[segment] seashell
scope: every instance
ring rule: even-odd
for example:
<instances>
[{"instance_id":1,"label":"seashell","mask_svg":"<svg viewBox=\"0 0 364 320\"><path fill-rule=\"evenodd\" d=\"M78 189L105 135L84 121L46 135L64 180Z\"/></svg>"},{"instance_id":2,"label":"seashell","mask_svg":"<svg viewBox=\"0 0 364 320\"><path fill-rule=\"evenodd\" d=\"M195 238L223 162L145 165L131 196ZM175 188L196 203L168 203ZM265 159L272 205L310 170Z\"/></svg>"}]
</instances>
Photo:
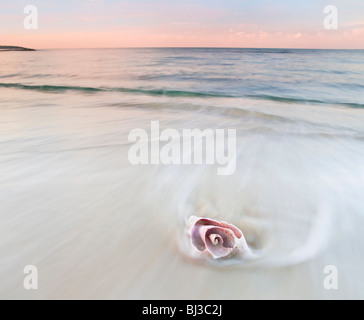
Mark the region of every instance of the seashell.
<instances>
[{"instance_id":1,"label":"seashell","mask_svg":"<svg viewBox=\"0 0 364 320\"><path fill-rule=\"evenodd\" d=\"M213 219L193 216L190 216L188 223L188 234L190 238L190 243L194 251L198 255L204 256L206 255L211 257L214 259L226 258L238 254L251 254L251 251L247 244L242 231L233 225L223 221L218 221Z\"/></svg>"}]
</instances>

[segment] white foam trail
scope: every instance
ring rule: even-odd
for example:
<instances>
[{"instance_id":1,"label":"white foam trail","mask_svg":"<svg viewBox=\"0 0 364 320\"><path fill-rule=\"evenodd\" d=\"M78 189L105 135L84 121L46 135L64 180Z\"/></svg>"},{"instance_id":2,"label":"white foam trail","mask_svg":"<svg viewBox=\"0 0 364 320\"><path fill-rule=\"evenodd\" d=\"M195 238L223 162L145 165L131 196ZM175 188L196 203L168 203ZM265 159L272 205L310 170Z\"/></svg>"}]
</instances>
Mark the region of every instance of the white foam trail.
<instances>
[{"instance_id":1,"label":"white foam trail","mask_svg":"<svg viewBox=\"0 0 364 320\"><path fill-rule=\"evenodd\" d=\"M303 263L312 259L324 250L328 244L330 240L332 233L333 212L332 209L327 202L322 202L319 206L318 210L318 214L314 222L306 242L303 246L296 249L292 253L285 257L266 261L262 260L261 262L261 266L272 267L286 267L295 265Z\"/></svg>"}]
</instances>

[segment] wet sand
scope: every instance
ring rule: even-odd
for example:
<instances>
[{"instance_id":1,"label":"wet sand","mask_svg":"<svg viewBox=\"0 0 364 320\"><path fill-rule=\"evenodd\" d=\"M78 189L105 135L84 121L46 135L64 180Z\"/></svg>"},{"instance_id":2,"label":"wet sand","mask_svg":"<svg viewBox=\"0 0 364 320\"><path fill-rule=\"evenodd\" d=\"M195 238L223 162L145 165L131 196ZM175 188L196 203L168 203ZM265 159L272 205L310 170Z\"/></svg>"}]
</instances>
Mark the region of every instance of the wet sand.
<instances>
[{"instance_id":1,"label":"wet sand","mask_svg":"<svg viewBox=\"0 0 364 320\"><path fill-rule=\"evenodd\" d=\"M362 201L363 182L357 178L364 172L360 162L362 142L341 137L329 139L313 125L299 128L307 133L311 128L313 137L290 134L267 134L265 130L247 131L263 123L251 115L242 120L230 116L201 111L205 127L237 127L239 152L236 175L226 177L217 176L214 166L160 165L132 166L128 161L128 132L135 127L149 127L151 119L159 119L164 127L189 128L199 125L195 111L124 107L90 108L84 105L57 108L45 105L55 99L50 94L42 106L15 108L9 105L1 110L0 143L0 229L0 298L5 299L313 299L364 298L364 280L362 250L364 242ZM217 266L193 261L183 250L185 219L191 214L208 216L233 223L243 231L249 243L263 257L258 263L233 266ZM27 291L23 286L25 265L35 265L39 272L39 290ZM325 278L324 269L328 264L336 266L339 274L337 290L326 290L323 284ZM321 211L326 213L323 220L318 219ZM346 123L344 114L341 124Z\"/></svg>"}]
</instances>

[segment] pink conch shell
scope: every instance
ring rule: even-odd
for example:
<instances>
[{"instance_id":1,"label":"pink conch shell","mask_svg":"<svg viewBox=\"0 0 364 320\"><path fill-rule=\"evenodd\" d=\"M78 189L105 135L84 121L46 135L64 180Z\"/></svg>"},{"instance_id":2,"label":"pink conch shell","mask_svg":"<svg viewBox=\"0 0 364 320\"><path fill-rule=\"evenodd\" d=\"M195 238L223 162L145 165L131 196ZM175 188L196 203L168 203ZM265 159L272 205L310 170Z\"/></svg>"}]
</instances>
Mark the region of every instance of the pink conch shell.
<instances>
[{"instance_id":1,"label":"pink conch shell","mask_svg":"<svg viewBox=\"0 0 364 320\"><path fill-rule=\"evenodd\" d=\"M244 253L243 251L250 252L242 232L236 227L223 221L218 221L211 219L191 216L189 220L189 228L188 233L190 237L191 245L197 253L203 255L207 254L213 258L216 259L227 257L237 252Z\"/></svg>"}]
</instances>

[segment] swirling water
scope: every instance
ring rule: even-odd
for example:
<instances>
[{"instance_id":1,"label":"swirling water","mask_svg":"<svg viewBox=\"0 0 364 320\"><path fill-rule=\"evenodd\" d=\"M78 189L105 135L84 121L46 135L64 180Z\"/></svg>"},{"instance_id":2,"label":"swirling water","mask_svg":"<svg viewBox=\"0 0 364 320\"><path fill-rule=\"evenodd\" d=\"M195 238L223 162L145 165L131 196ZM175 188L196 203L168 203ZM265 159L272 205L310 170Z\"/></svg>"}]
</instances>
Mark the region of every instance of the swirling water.
<instances>
[{"instance_id":1,"label":"swirling water","mask_svg":"<svg viewBox=\"0 0 364 320\"><path fill-rule=\"evenodd\" d=\"M32 52L2 52L0 56L0 277L2 298L129 298L233 299L252 298L364 298L363 258L364 238L362 231L364 218L364 51L327 50L166 48L151 49L48 50ZM135 128L150 129L151 121L159 121L161 128L186 129L237 129L237 171L232 176L218 176L214 165L131 165L128 159L128 133ZM190 258L183 249L185 241L185 220L189 215L205 216L233 223L243 231L249 244L261 258L252 263L233 264L225 263L204 264ZM29 292L22 287L25 265L36 265L39 271L39 290ZM338 267L338 290L328 290L324 285L326 265Z\"/></svg>"}]
</instances>

